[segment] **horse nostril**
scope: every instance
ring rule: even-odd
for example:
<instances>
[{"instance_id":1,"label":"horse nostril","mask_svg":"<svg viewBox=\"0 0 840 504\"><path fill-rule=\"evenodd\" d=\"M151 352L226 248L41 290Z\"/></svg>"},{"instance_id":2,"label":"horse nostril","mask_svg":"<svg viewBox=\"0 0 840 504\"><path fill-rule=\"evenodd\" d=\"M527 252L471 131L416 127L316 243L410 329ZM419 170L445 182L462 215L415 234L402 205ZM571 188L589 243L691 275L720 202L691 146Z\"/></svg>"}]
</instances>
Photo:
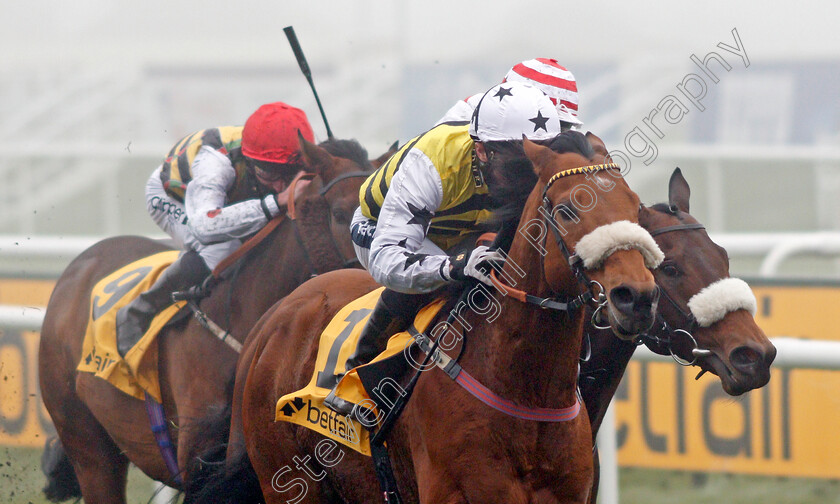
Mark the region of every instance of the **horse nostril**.
<instances>
[{"instance_id":1,"label":"horse nostril","mask_svg":"<svg viewBox=\"0 0 840 504\"><path fill-rule=\"evenodd\" d=\"M742 372L747 373L752 373L762 360L763 362L763 357L760 352L748 346L739 346L730 353L729 359L733 367Z\"/></svg>"},{"instance_id":2,"label":"horse nostril","mask_svg":"<svg viewBox=\"0 0 840 504\"><path fill-rule=\"evenodd\" d=\"M631 314L633 311L635 303L638 297L638 291L627 286L620 286L612 289L609 296L610 300L614 307L623 313L627 314Z\"/></svg>"},{"instance_id":3,"label":"horse nostril","mask_svg":"<svg viewBox=\"0 0 840 504\"><path fill-rule=\"evenodd\" d=\"M641 293L637 298L635 304L635 308L639 311L652 311L658 302L659 296L659 287L655 285L655 288Z\"/></svg>"}]
</instances>

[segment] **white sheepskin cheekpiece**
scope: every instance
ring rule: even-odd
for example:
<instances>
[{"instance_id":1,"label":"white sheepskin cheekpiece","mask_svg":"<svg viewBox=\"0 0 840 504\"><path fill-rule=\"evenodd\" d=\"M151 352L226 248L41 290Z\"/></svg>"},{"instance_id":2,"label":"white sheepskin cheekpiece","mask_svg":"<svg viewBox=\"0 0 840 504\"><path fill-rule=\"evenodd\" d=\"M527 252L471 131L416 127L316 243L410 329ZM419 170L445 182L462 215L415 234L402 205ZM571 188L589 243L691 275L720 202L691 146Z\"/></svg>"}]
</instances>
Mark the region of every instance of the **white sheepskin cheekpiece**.
<instances>
[{"instance_id":1,"label":"white sheepskin cheekpiece","mask_svg":"<svg viewBox=\"0 0 840 504\"><path fill-rule=\"evenodd\" d=\"M643 228L637 224L626 221L618 221L610 224L601 226L584 236L576 245L575 252L581 258L586 269L598 269L610 255L619 250L637 249L642 253L647 267L652 269L657 267L665 257L650 234Z\"/></svg>"},{"instance_id":2,"label":"white sheepskin cheekpiece","mask_svg":"<svg viewBox=\"0 0 840 504\"><path fill-rule=\"evenodd\" d=\"M707 327L722 319L730 312L742 309L747 310L751 315L755 315L757 308L757 303L754 295L748 284L741 279L733 278L725 278L711 284L690 298L688 305L691 312L701 327Z\"/></svg>"}]
</instances>

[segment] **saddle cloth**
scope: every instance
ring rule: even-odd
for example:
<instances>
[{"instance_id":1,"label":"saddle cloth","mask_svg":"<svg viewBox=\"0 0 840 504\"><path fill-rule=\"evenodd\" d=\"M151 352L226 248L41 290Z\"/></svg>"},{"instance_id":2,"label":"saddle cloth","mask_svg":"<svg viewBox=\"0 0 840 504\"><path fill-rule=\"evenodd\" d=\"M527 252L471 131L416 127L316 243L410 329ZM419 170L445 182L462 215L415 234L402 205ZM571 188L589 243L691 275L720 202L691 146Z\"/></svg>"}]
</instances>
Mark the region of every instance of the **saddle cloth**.
<instances>
[{"instance_id":1,"label":"saddle cloth","mask_svg":"<svg viewBox=\"0 0 840 504\"><path fill-rule=\"evenodd\" d=\"M369 431L354 418L336 413L323 404L325 398L337 381L336 395L349 402L365 406L373 417L378 413L358 373L359 369L373 368L390 360L405 359L404 350L415 341L407 331L395 334L389 340L386 349L369 363L345 373L345 362L355 351L361 331L385 287L372 292L348 304L337 313L320 336L320 342L313 375L309 383L305 388L283 396L276 402L275 421L289 422L308 428L363 454L370 456ZM419 331L424 332L444 304L445 299L439 299L420 310L413 325Z\"/></svg>"},{"instance_id":2,"label":"saddle cloth","mask_svg":"<svg viewBox=\"0 0 840 504\"><path fill-rule=\"evenodd\" d=\"M186 302L178 302L160 312L153 320L149 329L140 340L126 355L124 360L117 352L115 319L117 311L151 286L162 272L178 258L178 251L166 251L146 257L125 266L105 277L94 286L91 297L91 310L83 343L82 357L77 367L78 371L92 373L110 383L122 391L140 400L144 400L144 390L157 401L162 403L158 374L158 350L156 336L169 320L179 312Z\"/></svg>"}]
</instances>

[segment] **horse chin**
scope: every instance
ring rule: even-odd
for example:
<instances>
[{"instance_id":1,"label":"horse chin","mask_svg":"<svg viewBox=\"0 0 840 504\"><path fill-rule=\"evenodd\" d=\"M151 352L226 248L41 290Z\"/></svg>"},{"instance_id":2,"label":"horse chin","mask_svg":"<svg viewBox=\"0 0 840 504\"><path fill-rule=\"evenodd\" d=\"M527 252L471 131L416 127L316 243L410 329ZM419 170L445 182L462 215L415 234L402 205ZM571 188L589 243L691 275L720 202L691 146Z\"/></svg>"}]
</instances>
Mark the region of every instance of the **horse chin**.
<instances>
[{"instance_id":1,"label":"horse chin","mask_svg":"<svg viewBox=\"0 0 840 504\"><path fill-rule=\"evenodd\" d=\"M729 396L739 396L754 389L756 389L766 385L769 380L769 370L752 375L746 375L732 370L721 358L714 354L711 354L703 359L699 364L702 369L709 371L717 375L720 380L723 389Z\"/></svg>"},{"instance_id":2,"label":"horse chin","mask_svg":"<svg viewBox=\"0 0 840 504\"><path fill-rule=\"evenodd\" d=\"M652 326L653 321L653 317L646 317L642 319L631 317L618 313L609 305L608 315L610 326L614 335L622 340L628 341L632 340Z\"/></svg>"}]
</instances>

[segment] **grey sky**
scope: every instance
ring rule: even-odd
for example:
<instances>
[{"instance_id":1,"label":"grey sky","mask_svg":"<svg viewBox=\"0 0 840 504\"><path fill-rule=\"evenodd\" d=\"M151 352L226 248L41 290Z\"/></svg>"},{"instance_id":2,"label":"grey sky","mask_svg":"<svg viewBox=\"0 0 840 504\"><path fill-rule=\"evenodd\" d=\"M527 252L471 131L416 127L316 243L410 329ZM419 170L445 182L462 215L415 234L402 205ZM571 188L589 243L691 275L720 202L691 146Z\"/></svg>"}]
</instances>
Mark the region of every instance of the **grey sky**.
<instances>
[{"instance_id":1,"label":"grey sky","mask_svg":"<svg viewBox=\"0 0 840 504\"><path fill-rule=\"evenodd\" d=\"M210 0L129 2L118 0L37 0L24 2L6 2L0 24L0 40L5 64L104 64L130 67L144 63L177 64L210 64L227 63L268 64L287 60L287 49L280 28L293 24L310 58L351 57L357 51L379 46L411 61L449 63L478 58L498 58L503 64L540 55L551 55L567 62L611 60L642 55L686 57L691 53L711 50L718 41L727 40L731 29L736 26L752 59L840 58L840 39L835 34L840 4L810 0L796 2L720 1L691 2L653 1L643 5L620 1L598 2L475 1L467 2L432 0L396 2L391 0L339 1L280 1L254 0L235 3Z\"/></svg>"}]
</instances>

